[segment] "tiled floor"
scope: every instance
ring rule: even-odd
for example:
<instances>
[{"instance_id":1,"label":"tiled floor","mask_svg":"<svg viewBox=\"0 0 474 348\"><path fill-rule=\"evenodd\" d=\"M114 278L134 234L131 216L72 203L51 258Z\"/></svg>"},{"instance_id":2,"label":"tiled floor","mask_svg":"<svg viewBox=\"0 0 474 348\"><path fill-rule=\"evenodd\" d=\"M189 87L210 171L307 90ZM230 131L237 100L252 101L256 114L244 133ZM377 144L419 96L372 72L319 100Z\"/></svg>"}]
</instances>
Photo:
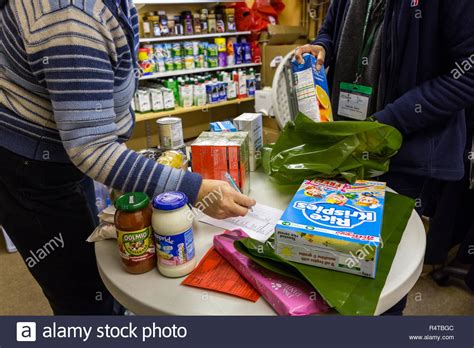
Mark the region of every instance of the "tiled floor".
<instances>
[{"instance_id":1,"label":"tiled floor","mask_svg":"<svg viewBox=\"0 0 474 348\"><path fill-rule=\"evenodd\" d=\"M3 238L0 238L0 315L52 315L51 310L39 287L29 273L18 253L9 255L6 251ZM409 295L408 305L405 311L405 315L474 315L474 294L467 289L463 282L454 282L452 286L444 288L438 287L430 277L421 277Z\"/></svg>"}]
</instances>

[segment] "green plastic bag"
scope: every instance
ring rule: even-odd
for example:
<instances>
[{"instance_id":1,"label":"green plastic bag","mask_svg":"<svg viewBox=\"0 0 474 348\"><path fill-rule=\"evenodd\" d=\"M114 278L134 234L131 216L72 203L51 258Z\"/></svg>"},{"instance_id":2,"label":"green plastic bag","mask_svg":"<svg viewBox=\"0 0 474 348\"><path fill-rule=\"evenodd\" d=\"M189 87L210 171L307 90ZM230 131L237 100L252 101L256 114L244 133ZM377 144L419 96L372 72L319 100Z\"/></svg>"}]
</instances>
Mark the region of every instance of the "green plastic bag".
<instances>
[{"instance_id":1,"label":"green plastic bag","mask_svg":"<svg viewBox=\"0 0 474 348\"><path fill-rule=\"evenodd\" d=\"M346 121L318 123L300 113L294 122L287 123L275 145L264 147L263 156L263 163L266 173L280 183L285 184L300 184L304 179L313 178L342 178L352 183L357 179L365 179L380 175L388 171L390 158L397 153L402 143L402 134L393 127L376 122Z\"/></svg>"},{"instance_id":2,"label":"green plastic bag","mask_svg":"<svg viewBox=\"0 0 474 348\"><path fill-rule=\"evenodd\" d=\"M262 266L280 274L307 280L325 300L333 308L343 315L373 315L375 311L381 292L384 286L399 244L402 236L413 210L415 203L413 199L403 196L387 192L384 210L382 233L383 247L380 252L375 279L362 277L350 274L311 266L292 262L283 259L274 253L272 238L264 243L248 238L235 242L236 249L243 253Z\"/></svg>"}]
</instances>

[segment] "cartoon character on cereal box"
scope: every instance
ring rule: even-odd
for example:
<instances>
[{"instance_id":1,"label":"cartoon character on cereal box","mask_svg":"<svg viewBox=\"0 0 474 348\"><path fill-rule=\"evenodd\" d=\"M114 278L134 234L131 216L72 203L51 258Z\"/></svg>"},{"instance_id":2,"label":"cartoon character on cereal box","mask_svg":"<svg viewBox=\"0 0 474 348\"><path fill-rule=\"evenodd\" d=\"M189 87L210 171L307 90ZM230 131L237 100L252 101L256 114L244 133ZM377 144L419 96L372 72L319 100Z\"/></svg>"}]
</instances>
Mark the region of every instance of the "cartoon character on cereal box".
<instances>
[{"instance_id":1,"label":"cartoon character on cereal box","mask_svg":"<svg viewBox=\"0 0 474 348\"><path fill-rule=\"evenodd\" d=\"M375 198L374 194L369 193L365 193L360 195L356 203L357 205L362 206L368 207L374 209L380 206L379 201L377 198Z\"/></svg>"},{"instance_id":2,"label":"cartoon character on cereal box","mask_svg":"<svg viewBox=\"0 0 474 348\"><path fill-rule=\"evenodd\" d=\"M313 197L321 198L325 196L327 194L325 190L323 188L316 186L311 185L307 185L305 188L305 192L304 190L305 195Z\"/></svg>"},{"instance_id":3,"label":"cartoon character on cereal box","mask_svg":"<svg viewBox=\"0 0 474 348\"><path fill-rule=\"evenodd\" d=\"M349 198L345 195L339 192L335 193L333 193L327 196L326 198L326 202L332 204L338 205L340 206L344 206L347 202Z\"/></svg>"}]
</instances>

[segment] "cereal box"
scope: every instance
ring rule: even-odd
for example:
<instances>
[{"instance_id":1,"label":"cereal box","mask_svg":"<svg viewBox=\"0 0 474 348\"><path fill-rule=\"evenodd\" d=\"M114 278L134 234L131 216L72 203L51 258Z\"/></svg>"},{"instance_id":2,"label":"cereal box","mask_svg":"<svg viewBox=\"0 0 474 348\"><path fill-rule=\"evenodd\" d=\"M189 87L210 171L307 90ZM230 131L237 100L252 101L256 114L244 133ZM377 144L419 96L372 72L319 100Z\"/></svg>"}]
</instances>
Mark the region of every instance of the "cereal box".
<instances>
[{"instance_id":1,"label":"cereal box","mask_svg":"<svg viewBox=\"0 0 474 348\"><path fill-rule=\"evenodd\" d=\"M362 276L374 278L376 273L376 267L379 251L382 246L381 233L386 183L358 180L353 185L331 180L307 180L300 187L276 226L276 253L283 258L292 261L354 274Z\"/></svg>"},{"instance_id":2,"label":"cereal box","mask_svg":"<svg viewBox=\"0 0 474 348\"><path fill-rule=\"evenodd\" d=\"M225 173L229 173L244 194L248 194L250 189L249 156L249 137L247 132L222 132L218 133L212 132L203 132L194 142L191 146L192 160L192 167L193 171L201 174L204 179L225 180Z\"/></svg>"},{"instance_id":3,"label":"cereal box","mask_svg":"<svg viewBox=\"0 0 474 348\"><path fill-rule=\"evenodd\" d=\"M333 116L327 80L324 65L319 72L316 68L316 58L311 54L303 54L304 63L300 64L294 58L292 61L292 69L298 107L299 111L317 122L326 122L333 121Z\"/></svg>"}]
</instances>

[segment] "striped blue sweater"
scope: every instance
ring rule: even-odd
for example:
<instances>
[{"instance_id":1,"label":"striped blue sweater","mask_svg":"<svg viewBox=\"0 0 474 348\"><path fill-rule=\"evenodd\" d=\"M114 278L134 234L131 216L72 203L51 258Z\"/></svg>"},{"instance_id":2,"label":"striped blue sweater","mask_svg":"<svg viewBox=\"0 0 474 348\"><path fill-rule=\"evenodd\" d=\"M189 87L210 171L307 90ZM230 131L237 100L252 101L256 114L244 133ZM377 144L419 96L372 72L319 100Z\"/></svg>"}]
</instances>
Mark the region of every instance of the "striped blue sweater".
<instances>
[{"instance_id":1,"label":"striped blue sweater","mask_svg":"<svg viewBox=\"0 0 474 348\"><path fill-rule=\"evenodd\" d=\"M0 146L30 159L74 164L85 174L100 182L122 191L143 191L151 196L164 191L179 190L187 194L191 202L195 200L202 181L199 175L165 167L145 158L126 148L124 143L130 136L134 127L134 115L130 105L137 83L138 16L131 0L84 0L0 0L0 78Z\"/></svg>"}]
</instances>

